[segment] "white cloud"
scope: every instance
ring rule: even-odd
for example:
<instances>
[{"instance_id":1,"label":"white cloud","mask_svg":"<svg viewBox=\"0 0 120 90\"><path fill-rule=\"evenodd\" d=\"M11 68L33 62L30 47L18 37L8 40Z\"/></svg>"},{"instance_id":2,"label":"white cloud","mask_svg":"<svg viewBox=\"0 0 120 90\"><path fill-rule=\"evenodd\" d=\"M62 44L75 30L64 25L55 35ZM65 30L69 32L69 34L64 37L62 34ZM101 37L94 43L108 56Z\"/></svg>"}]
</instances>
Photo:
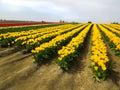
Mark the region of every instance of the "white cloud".
<instances>
[{"instance_id":1,"label":"white cloud","mask_svg":"<svg viewBox=\"0 0 120 90\"><path fill-rule=\"evenodd\" d=\"M50 12L48 13L52 12L50 13L54 12L52 13L57 12L58 12L58 11L62 13L67 12L69 12L69 9L62 7L51 2L42 0L41 1L37 0L28 0L30 1L26 0L2 0L2 4L4 4L5 5L7 10L12 11L19 11L23 10L24 12L25 8L26 8L30 10L30 9L38 12Z\"/></svg>"},{"instance_id":2,"label":"white cloud","mask_svg":"<svg viewBox=\"0 0 120 90\"><path fill-rule=\"evenodd\" d=\"M35 0L35 2L32 0L33 1L29 0L31 1L23 0L2 0L1 2L4 4L13 5L18 6L29 7L33 7L37 5L38 4Z\"/></svg>"},{"instance_id":3,"label":"white cloud","mask_svg":"<svg viewBox=\"0 0 120 90\"><path fill-rule=\"evenodd\" d=\"M119 7L120 0L0 0L0 10L1 12L0 17L6 18L7 19L11 17L11 19L29 19L28 16L29 16L31 20L40 20L36 18L44 19L48 21L53 20L53 21L57 21L60 19L71 21L87 21L91 20L95 22L105 22L120 21L119 14L120 16L120 10L119 12L120 5ZM17 14L17 16L14 15Z\"/></svg>"}]
</instances>

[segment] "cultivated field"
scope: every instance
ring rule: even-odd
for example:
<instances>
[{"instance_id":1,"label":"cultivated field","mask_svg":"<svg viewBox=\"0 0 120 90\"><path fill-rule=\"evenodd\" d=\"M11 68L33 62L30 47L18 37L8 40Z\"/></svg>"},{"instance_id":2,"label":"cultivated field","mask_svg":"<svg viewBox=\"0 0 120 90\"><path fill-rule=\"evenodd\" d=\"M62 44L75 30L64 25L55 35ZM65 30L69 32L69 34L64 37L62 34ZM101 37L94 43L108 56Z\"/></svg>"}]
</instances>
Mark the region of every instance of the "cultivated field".
<instances>
[{"instance_id":1,"label":"cultivated field","mask_svg":"<svg viewBox=\"0 0 120 90\"><path fill-rule=\"evenodd\" d=\"M6 20L0 20L0 27L6 27L17 26L15 27L20 26L25 26L38 25L51 24L58 24L58 22L46 22L42 21L40 22L26 21L20 21Z\"/></svg>"},{"instance_id":2,"label":"cultivated field","mask_svg":"<svg viewBox=\"0 0 120 90\"><path fill-rule=\"evenodd\" d=\"M7 28L3 30L1 27L0 31L0 70L0 90L120 90L120 25L116 24L62 24L56 25L47 25L43 27L42 26L26 27L14 29Z\"/></svg>"}]
</instances>

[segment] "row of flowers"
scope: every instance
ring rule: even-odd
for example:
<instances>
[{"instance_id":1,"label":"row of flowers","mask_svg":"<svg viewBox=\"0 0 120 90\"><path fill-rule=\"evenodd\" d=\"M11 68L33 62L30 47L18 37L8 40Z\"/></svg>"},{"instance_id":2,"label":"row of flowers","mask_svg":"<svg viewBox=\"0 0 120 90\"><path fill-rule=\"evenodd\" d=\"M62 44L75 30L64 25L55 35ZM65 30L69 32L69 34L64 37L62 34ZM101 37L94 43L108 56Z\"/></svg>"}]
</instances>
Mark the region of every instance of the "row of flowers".
<instances>
[{"instance_id":1,"label":"row of flowers","mask_svg":"<svg viewBox=\"0 0 120 90\"><path fill-rule=\"evenodd\" d=\"M17 23L19 22L16 22L12 23L0 23L0 27L4 27L15 26L22 26L33 25L37 25L40 24L38 25L45 24L57 24L57 21L56 23L54 22L25 22Z\"/></svg>"},{"instance_id":2,"label":"row of flowers","mask_svg":"<svg viewBox=\"0 0 120 90\"><path fill-rule=\"evenodd\" d=\"M101 30L102 33L104 37L108 43L111 48L115 51L116 55L120 55L120 37L116 36L117 35L112 32L103 27L104 26L98 25Z\"/></svg>"},{"instance_id":3,"label":"row of flowers","mask_svg":"<svg viewBox=\"0 0 120 90\"><path fill-rule=\"evenodd\" d=\"M89 31L92 24L89 25L76 36L77 37L72 38L72 39L67 45L62 47L63 48L59 50L58 53L58 58L56 62L60 67L66 70L68 70L68 68L69 68L71 63L75 61L75 58L77 58L79 53L79 49L83 46L83 41L84 43L85 38L87 35L88 31Z\"/></svg>"},{"instance_id":4,"label":"row of flowers","mask_svg":"<svg viewBox=\"0 0 120 90\"><path fill-rule=\"evenodd\" d=\"M34 29L39 29L51 27L58 26L67 25L65 24L46 24L44 25L34 25L24 26L20 26L6 27L0 27L0 33L6 33L11 32L15 32L28 31L33 29L36 30Z\"/></svg>"},{"instance_id":5,"label":"row of flowers","mask_svg":"<svg viewBox=\"0 0 120 90\"><path fill-rule=\"evenodd\" d=\"M120 24L104 24L106 25L114 28L120 31Z\"/></svg>"},{"instance_id":6,"label":"row of flowers","mask_svg":"<svg viewBox=\"0 0 120 90\"><path fill-rule=\"evenodd\" d=\"M30 25L18 26L10 26L4 27L0 27L0 30L4 29L15 28L19 28L26 27L39 26L44 24L38 24L36 25Z\"/></svg>"},{"instance_id":7,"label":"row of flowers","mask_svg":"<svg viewBox=\"0 0 120 90\"><path fill-rule=\"evenodd\" d=\"M24 31L16 32L11 32L0 34L0 36L3 40L4 39L12 37L14 37L18 36L16 37L23 36L39 33L42 32L50 31L52 29L56 29L66 27L70 26L68 25L59 25L61 26L47 27L49 28L36 29L37 30L32 29L28 31Z\"/></svg>"},{"instance_id":8,"label":"row of flowers","mask_svg":"<svg viewBox=\"0 0 120 90\"><path fill-rule=\"evenodd\" d=\"M49 33L57 31L70 27L77 27L74 25L62 25L58 26L52 27L40 29L26 31L16 32L11 32L10 34L10 32L3 34L0 35L1 44L6 45L13 45L15 42L16 45L20 45L22 42L32 38L35 38L43 35Z\"/></svg>"},{"instance_id":9,"label":"row of flowers","mask_svg":"<svg viewBox=\"0 0 120 90\"><path fill-rule=\"evenodd\" d=\"M61 48L62 48L63 45L65 45L75 36L84 28L88 25L84 25L82 26L77 28L67 33L60 35L59 35L50 41L42 44L34 49L35 50L31 50L32 54L33 53L35 60L35 62L40 63L42 61L49 60L50 57L57 53L57 51Z\"/></svg>"},{"instance_id":10,"label":"row of flowers","mask_svg":"<svg viewBox=\"0 0 120 90\"><path fill-rule=\"evenodd\" d=\"M109 30L114 33L118 36L120 36L120 31L114 28L107 25L102 25Z\"/></svg>"},{"instance_id":11,"label":"row of flowers","mask_svg":"<svg viewBox=\"0 0 120 90\"><path fill-rule=\"evenodd\" d=\"M56 29L56 31L52 31L52 29L50 33L50 31L45 33L46 34L41 34L40 32L41 36L40 34L39 36L34 38L30 38L26 40L24 40L21 44L22 45L29 51L32 49L33 49L41 44L49 41L57 36L62 34L65 33L69 32L70 31L74 28L79 27L77 26L81 26L82 25L77 25L75 26L74 26L62 29ZM20 44L19 44L19 45L20 45Z\"/></svg>"},{"instance_id":12,"label":"row of flowers","mask_svg":"<svg viewBox=\"0 0 120 90\"><path fill-rule=\"evenodd\" d=\"M103 80L108 76L110 67L110 63L107 53L107 46L105 44L99 31L96 24L93 26L92 38L91 49L91 56L90 57L91 63L90 67L93 73L93 74L96 79L96 80L100 81L100 79L104 79Z\"/></svg>"}]
</instances>

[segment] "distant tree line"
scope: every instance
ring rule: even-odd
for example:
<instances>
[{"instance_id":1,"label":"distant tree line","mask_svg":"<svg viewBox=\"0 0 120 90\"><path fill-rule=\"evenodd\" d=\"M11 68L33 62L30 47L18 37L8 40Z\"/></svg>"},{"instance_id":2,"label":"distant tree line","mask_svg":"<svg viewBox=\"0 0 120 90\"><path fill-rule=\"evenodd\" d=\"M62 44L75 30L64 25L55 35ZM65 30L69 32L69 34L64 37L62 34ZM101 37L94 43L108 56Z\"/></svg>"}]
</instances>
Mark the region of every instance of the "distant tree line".
<instances>
[{"instance_id":1,"label":"distant tree line","mask_svg":"<svg viewBox=\"0 0 120 90\"><path fill-rule=\"evenodd\" d=\"M117 22L113 22L110 24L120 24Z\"/></svg>"}]
</instances>

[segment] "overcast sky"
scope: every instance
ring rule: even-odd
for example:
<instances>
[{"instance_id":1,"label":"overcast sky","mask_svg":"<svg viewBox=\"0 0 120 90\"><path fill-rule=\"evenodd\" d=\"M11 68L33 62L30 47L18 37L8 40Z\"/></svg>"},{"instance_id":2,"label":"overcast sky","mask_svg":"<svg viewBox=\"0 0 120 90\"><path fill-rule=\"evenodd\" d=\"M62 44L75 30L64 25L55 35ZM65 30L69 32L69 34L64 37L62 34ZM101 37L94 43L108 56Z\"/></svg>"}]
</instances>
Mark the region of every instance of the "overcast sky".
<instances>
[{"instance_id":1,"label":"overcast sky","mask_svg":"<svg viewBox=\"0 0 120 90\"><path fill-rule=\"evenodd\" d=\"M105 23L114 22L112 21L120 22L120 0L0 0L0 19L18 20L41 21L41 20L48 21L60 21L58 20L70 21L85 22L90 21L98 23Z\"/></svg>"}]
</instances>

